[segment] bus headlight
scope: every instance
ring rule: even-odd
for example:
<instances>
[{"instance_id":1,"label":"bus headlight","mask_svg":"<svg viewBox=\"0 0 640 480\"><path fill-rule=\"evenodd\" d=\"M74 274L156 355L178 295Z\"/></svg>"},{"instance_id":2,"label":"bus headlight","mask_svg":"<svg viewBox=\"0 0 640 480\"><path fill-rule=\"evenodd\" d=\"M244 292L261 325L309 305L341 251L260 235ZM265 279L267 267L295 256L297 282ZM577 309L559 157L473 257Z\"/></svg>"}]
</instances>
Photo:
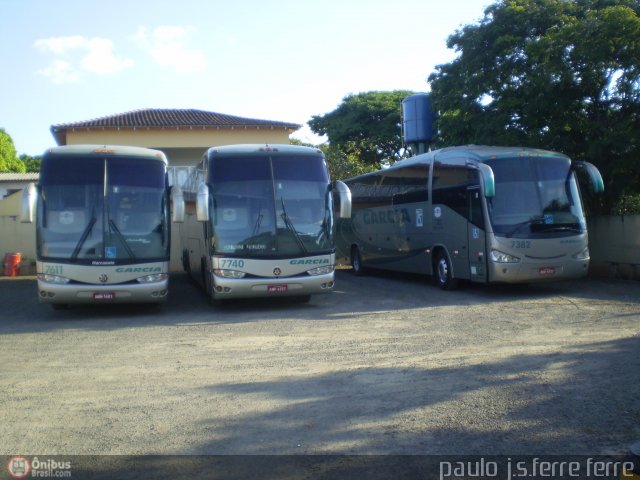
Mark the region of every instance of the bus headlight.
<instances>
[{"instance_id":1,"label":"bus headlight","mask_svg":"<svg viewBox=\"0 0 640 480\"><path fill-rule=\"evenodd\" d=\"M497 263L517 263L521 260L519 258L505 253L497 250L491 250L490 256L491 260Z\"/></svg>"},{"instance_id":2,"label":"bus headlight","mask_svg":"<svg viewBox=\"0 0 640 480\"><path fill-rule=\"evenodd\" d=\"M589 249L590 248L586 247L583 250L573 256L574 259L581 260L589 260L590 256Z\"/></svg>"},{"instance_id":3,"label":"bus headlight","mask_svg":"<svg viewBox=\"0 0 640 480\"><path fill-rule=\"evenodd\" d=\"M59 284L66 284L70 282L70 279L67 278L62 276L46 274L38 274L37 276L38 280L39 280L50 283Z\"/></svg>"},{"instance_id":4,"label":"bus headlight","mask_svg":"<svg viewBox=\"0 0 640 480\"><path fill-rule=\"evenodd\" d=\"M154 274L141 277L137 278L136 280L140 283L153 283L163 281L167 279L169 274L163 273L159 274Z\"/></svg>"},{"instance_id":5,"label":"bus headlight","mask_svg":"<svg viewBox=\"0 0 640 480\"><path fill-rule=\"evenodd\" d=\"M326 266L323 266L315 268L312 269L307 271L307 274L314 276L333 273L332 272L336 269L334 265L330 265Z\"/></svg>"},{"instance_id":6,"label":"bus headlight","mask_svg":"<svg viewBox=\"0 0 640 480\"><path fill-rule=\"evenodd\" d=\"M214 269L214 275L226 278L239 279L243 278L246 274L245 272L223 269Z\"/></svg>"}]
</instances>

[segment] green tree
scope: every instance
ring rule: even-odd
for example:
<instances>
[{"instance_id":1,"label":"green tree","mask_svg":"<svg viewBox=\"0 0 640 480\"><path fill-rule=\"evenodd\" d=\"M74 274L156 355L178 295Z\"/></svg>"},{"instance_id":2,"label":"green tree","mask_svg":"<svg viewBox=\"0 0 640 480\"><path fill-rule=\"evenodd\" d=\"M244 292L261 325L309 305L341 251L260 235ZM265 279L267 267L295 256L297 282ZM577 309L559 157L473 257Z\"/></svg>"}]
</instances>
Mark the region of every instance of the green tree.
<instances>
[{"instance_id":1,"label":"green tree","mask_svg":"<svg viewBox=\"0 0 640 480\"><path fill-rule=\"evenodd\" d=\"M14 172L23 173L26 169L24 164L18 158L12 138L2 129L0 129L0 172Z\"/></svg>"},{"instance_id":2,"label":"green tree","mask_svg":"<svg viewBox=\"0 0 640 480\"><path fill-rule=\"evenodd\" d=\"M401 134L401 102L405 97L415 92L409 91L374 91L349 95L343 98L342 102L335 110L324 115L313 116L308 124L313 132L319 135L326 135L330 145L346 156L356 156L363 165L378 168L385 163L392 163L403 156L404 149Z\"/></svg>"},{"instance_id":3,"label":"green tree","mask_svg":"<svg viewBox=\"0 0 640 480\"><path fill-rule=\"evenodd\" d=\"M330 144L324 144L319 146L325 155L331 179L336 180L341 180L374 171L378 168L374 165L363 163L357 147L350 142L345 149L341 149Z\"/></svg>"},{"instance_id":4,"label":"green tree","mask_svg":"<svg viewBox=\"0 0 640 480\"><path fill-rule=\"evenodd\" d=\"M446 145L472 143L524 145L562 151L575 159L591 161L600 169L607 185L607 204L612 205L614 194L639 192L640 182L640 5L639 0L501 0L487 8L480 23L466 26L449 37L447 45L460 54L452 63L438 66L430 78L434 104L439 113L440 143Z\"/></svg>"},{"instance_id":5,"label":"green tree","mask_svg":"<svg viewBox=\"0 0 640 480\"><path fill-rule=\"evenodd\" d=\"M20 154L19 159L25 166L26 172L39 172L41 163L41 156L32 156L25 154Z\"/></svg>"},{"instance_id":6,"label":"green tree","mask_svg":"<svg viewBox=\"0 0 640 480\"><path fill-rule=\"evenodd\" d=\"M319 145L315 145L301 141L297 139L291 139L290 144L317 148L322 151L325 156L330 177L333 180L340 180L377 170L375 166L364 164L359 156L356 148L352 145L348 146L349 151L348 153L334 146L327 143Z\"/></svg>"}]
</instances>

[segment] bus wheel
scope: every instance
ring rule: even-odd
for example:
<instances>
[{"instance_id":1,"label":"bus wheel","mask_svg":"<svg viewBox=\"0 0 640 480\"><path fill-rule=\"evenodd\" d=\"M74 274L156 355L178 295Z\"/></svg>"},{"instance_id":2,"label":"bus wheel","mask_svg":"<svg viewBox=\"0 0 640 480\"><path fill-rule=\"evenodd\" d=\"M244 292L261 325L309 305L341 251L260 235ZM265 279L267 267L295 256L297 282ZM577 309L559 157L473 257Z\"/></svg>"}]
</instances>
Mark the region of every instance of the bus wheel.
<instances>
[{"instance_id":1,"label":"bus wheel","mask_svg":"<svg viewBox=\"0 0 640 480\"><path fill-rule=\"evenodd\" d=\"M353 246L351 250L351 261L352 271L355 275L360 276L364 274L364 268L362 264L362 261L358 246Z\"/></svg>"},{"instance_id":2,"label":"bus wheel","mask_svg":"<svg viewBox=\"0 0 640 480\"><path fill-rule=\"evenodd\" d=\"M214 299L213 288L213 284L211 274L207 271L205 259L201 259L201 269L202 285L204 289L207 301L210 305L215 306L219 303Z\"/></svg>"},{"instance_id":3,"label":"bus wheel","mask_svg":"<svg viewBox=\"0 0 640 480\"><path fill-rule=\"evenodd\" d=\"M436 261L435 276L436 282L439 287L444 290L452 290L458 288L458 280L452 277L451 268L449 260L447 256L443 251L438 256Z\"/></svg>"}]
</instances>

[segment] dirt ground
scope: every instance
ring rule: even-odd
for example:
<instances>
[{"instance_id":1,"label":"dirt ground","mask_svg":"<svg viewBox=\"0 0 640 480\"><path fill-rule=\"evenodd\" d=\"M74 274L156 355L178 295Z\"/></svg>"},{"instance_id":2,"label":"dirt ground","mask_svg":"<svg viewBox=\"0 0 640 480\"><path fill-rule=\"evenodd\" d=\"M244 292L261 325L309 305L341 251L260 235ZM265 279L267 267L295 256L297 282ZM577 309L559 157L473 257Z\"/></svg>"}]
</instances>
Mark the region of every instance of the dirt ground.
<instances>
[{"instance_id":1,"label":"dirt ground","mask_svg":"<svg viewBox=\"0 0 640 480\"><path fill-rule=\"evenodd\" d=\"M338 271L336 292L312 298L309 304L262 300L242 301L211 308L202 294L184 275L173 276L169 301L162 306L120 306L76 307L61 312L37 303L35 278L0 278L0 454L103 455L296 454L454 454L493 455L542 454L622 454L640 435L640 282L593 280L524 286L468 286L458 291L444 292L431 285L428 278L381 273L356 278L347 271Z\"/></svg>"}]
</instances>

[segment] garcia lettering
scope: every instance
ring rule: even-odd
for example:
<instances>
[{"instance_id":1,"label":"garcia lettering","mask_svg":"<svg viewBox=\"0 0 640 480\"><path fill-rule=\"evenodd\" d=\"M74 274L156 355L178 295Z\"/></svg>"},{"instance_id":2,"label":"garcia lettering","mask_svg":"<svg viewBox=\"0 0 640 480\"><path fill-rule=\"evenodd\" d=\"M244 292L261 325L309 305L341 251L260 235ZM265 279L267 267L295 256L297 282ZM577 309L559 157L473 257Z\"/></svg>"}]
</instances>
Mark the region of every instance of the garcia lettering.
<instances>
[{"instance_id":1,"label":"garcia lettering","mask_svg":"<svg viewBox=\"0 0 640 480\"><path fill-rule=\"evenodd\" d=\"M329 264L329 260L327 259L295 259L297 260L292 260L290 261L290 265L316 265Z\"/></svg>"},{"instance_id":2,"label":"garcia lettering","mask_svg":"<svg viewBox=\"0 0 640 480\"><path fill-rule=\"evenodd\" d=\"M408 210L403 208L403 209L386 210L377 212L367 211L363 213L363 220L365 224L384 224L407 223L411 223L411 218Z\"/></svg>"},{"instance_id":3,"label":"garcia lettering","mask_svg":"<svg viewBox=\"0 0 640 480\"><path fill-rule=\"evenodd\" d=\"M115 270L118 273L151 273L162 272L161 267L120 267Z\"/></svg>"}]
</instances>

